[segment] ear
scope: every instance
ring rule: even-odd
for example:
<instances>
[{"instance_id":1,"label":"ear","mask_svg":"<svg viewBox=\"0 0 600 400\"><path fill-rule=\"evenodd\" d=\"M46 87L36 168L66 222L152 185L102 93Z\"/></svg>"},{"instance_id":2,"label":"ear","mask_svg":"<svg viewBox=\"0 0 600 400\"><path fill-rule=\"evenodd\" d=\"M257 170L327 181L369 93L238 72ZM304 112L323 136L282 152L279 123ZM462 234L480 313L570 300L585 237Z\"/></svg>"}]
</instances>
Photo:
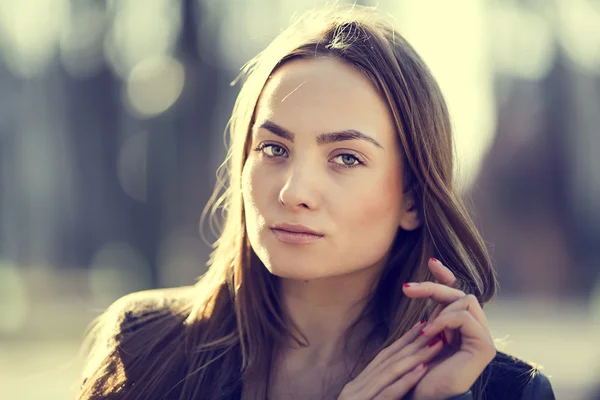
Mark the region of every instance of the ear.
<instances>
[{"instance_id":1,"label":"ear","mask_svg":"<svg viewBox=\"0 0 600 400\"><path fill-rule=\"evenodd\" d=\"M416 204L413 192L409 191L404 193L403 200L402 209L400 214L399 227L407 231L411 231L419 228L422 224L422 220L419 209Z\"/></svg>"}]
</instances>

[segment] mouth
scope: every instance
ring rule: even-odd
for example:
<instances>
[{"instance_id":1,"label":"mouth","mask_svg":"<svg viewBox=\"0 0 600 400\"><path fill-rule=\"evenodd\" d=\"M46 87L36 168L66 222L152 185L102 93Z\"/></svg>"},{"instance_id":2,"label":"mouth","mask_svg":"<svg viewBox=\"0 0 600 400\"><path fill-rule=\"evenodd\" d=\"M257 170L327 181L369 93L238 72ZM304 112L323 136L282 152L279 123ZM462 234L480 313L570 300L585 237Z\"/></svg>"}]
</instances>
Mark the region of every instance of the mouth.
<instances>
[{"instance_id":1,"label":"mouth","mask_svg":"<svg viewBox=\"0 0 600 400\"><path fill-rule=\"evenodd\" d=\"M302 225L281 224L271 227L271 230L276 238L284 243L295 244L310 244L315 242L324 237L324 235L307 227Z\"/></svg>"}]
</instances>

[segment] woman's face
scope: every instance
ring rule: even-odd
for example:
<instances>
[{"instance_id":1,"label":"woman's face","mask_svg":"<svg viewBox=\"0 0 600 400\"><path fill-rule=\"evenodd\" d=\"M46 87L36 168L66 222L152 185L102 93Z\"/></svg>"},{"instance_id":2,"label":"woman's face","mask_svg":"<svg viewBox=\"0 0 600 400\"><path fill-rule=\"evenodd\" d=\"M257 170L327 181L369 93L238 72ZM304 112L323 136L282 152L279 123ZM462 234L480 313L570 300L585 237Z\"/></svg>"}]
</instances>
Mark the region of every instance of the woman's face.
<instances>
[{"instance_id":1,"label":"woman's face","mask_svg":"<svg viewBox=\"0 0 600 400\"><path fill-rule=\"evenodd\" d=\"M247 232L252 248L270 272L280 277L307 280L343 275L369 268L381 268L398 228L415 229L419 223L408 197L403 194L403 169L398 140L388 107L367 78L352 67L332 58L314 60L293 60L277 70L265 86L257 105L255 123L251 131L251 147L242 173L242 188ZM292 232L310 230L318 235Z\"/></svg>"}]
</instances>

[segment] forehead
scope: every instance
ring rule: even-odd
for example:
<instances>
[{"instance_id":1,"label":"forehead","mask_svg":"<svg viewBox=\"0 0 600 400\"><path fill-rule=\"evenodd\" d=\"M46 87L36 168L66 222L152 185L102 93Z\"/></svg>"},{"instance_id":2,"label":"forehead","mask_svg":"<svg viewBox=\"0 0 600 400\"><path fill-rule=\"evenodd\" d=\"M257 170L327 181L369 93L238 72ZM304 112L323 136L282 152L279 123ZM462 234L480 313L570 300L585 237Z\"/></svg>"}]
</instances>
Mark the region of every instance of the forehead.
<instances>
[{"instance_id":1,"label":"forehead","mask_svg":"<svg viewBox=\"0 0 600 400\"><path fill-rule=\"evenodd\" d=\"M269 119L298 134L309 133L316 134L345 129L352 129L363 131L384 142L392 140L395 132L388 106L370 81L352 66L332 58L323 58L314 60L299 59L291 61L275 71L265 86L258 102L256 113L256 123Z\"/></svg>"}]
</instances>

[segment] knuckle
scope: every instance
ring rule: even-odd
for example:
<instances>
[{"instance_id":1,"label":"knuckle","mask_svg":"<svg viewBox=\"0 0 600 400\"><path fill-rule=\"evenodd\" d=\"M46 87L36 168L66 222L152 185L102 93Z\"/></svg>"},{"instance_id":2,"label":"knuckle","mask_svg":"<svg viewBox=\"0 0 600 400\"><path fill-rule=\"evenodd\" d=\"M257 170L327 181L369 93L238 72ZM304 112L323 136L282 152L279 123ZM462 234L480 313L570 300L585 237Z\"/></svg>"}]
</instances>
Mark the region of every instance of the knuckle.
<instances>
[{"instance_id":1,"label":"knuckle","mask_svg":"<svg viewBox=\"0 0 600 400\"><path fill-rule=\"evenodd\" d=\"M373 360L372 362L379 362L383 359L387 358L391 353L391 348L393 345L393 344L389 346L380 351Z\"/></svg>"},{"instance_id":2,"label":"knuckle","mask_svg":"<svg viewBox=\"0 0 600 400\"><path fill-rule=\"evenodd\" d=\"M401 360L396 361L393 363L392 370L393 372L396 376L404 374L409 366L415 364L417 364L416 363L418 359L416 355L412 354L405 357Z\"/></svg>"},{"instance_id":3,"label":"knuckle","mask_svg":"<svg viewBox=\"0 0 600 400\"><path fill-rule=\"evenodd\" d=\"M467 296L466 294L466 300L467 300L469 304L475 305L479 305L479 302L476 296L472 294L468 294Z\"/></svg>"},{"instance_id":4,"label":"knuckle","mask_svg":"<svg viewBox=\"0 0 600 400\"><path fill-rule=\"evenodd\" d=\"M351 394L354 394L356 391L356 384L354 380L349 382L344 386L344 387L341 393L347 397Z\"/></svg>"}]
</instances>

